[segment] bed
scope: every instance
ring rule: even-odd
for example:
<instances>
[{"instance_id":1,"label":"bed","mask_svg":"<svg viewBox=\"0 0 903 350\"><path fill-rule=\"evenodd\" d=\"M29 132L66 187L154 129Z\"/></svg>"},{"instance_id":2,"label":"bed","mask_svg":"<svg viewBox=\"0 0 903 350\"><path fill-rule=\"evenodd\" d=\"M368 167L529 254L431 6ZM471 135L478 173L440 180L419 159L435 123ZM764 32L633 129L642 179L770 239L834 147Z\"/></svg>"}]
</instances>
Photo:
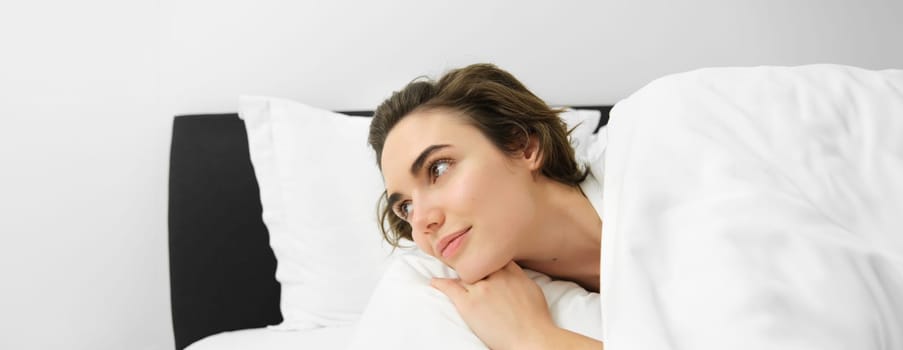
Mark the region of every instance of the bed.
<instances>
[{"instance_id":1,"label":"bed","mask_svg":"<svg viewBox=\"0 0 903 350\"><path fill-rule=\"evenodd\" d=\"M733 67L701 69L658 78L612 107L589 107L599 122L588 123L591 114L573 114L586 140L572 144L579 154L604 154L604 161L591 166L604 185L601 297L535 275L561 327L590 324L588 332L605 342L606 349L903 349L903 224L903 112L903 72L822 64L793 67ZM365 144L366 120L366 111L341 115L285 100L243 97L239 115L180 116L174 124L170 195L170 252L173 316L177 347L195 350L227 349L238 344L291 344L294 348L409 349L483 349L448 303L419 277L453 273L409 251L395 255L378 247L379 236L372 231L375 203L358 200L377 196L381 184ZM327 156L354 144L338 164ZM572 317L582 312L600 318ZM330 200L307 203L312 197Z\"/></svg>"},{"instance_id":2,"label":"bed","mask_svg":"<svg viewBox=\"0 0 903 350\"><path fill-rule=\"evenodd\" d=\"M272 326L281 324L283 320L280 310L280 285L276 278L277 261L270 245L267 228L262 218L260 190L250 157L247 130L244 122L237 113L175 116L173 124L169 181L169 253L172 313L176 348L180 350L209 336L220 334L193 345L191 349L243 349L251 347L258 349L341 349L347 344L353 331L353 325L334 325L306 330L284 330ZM594 111L595 120L585 125L594 133L607 122L610 106L578 106L581 111ZM364 120L373 114L369 111L345 111L343 115Z\"/></svg>"}]
</instances>

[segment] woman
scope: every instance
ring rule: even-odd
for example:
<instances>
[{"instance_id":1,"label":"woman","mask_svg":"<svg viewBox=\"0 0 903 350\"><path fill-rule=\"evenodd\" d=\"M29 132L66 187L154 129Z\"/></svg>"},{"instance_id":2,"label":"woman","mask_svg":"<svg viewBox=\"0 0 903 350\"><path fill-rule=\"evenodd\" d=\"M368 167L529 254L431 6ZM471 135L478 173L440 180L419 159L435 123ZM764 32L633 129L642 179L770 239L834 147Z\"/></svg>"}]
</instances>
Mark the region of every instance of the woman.
<instances>
[{"instance_id":1,"label":"woman","mask_svg":"<svg viewBox=\"0 0 903 350\"><path fill-rule=\"evenodd\" d=\"M393 95L378 107L371 125L369 141L375 152L386 185L385 202L380 211L383 234L390 243L397 245L401 239L413 240L419 248L456 270L460 280L434 279L431 285L448 296L470 327L485 344L493 349L568 348L601 348L599 341L559 328L553 323L540 288L521 271L521 266L561 279L571 280L592 291L599 291L601 232L603 222L590 201L579 186L590 174L578 163L568 141L568 133L556 110L551 109L510 74L492 65L476 64L449 72L437 82L415 81Z\"/></svg>"}]
</instances>

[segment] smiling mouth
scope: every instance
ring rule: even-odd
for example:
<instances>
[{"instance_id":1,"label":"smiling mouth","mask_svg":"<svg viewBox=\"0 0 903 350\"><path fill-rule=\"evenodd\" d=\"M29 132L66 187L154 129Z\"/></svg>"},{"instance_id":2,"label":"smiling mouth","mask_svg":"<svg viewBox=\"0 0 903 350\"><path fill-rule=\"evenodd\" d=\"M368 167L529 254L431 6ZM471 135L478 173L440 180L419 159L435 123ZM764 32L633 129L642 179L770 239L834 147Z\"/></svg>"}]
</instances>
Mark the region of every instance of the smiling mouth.
<instances>
[{"instance_id":1,"label":"smiling mouth","mask_svg":"<svg viewBox=\"0 0 903 350\"><path fill-rule=\"evenodd\" d=\"M448 242L445 246L441 248L440 255L445 258L448 258L452 256L459 250L471 228L470 227L459 233L454 235Z\"/></svg>"}]
</instances>

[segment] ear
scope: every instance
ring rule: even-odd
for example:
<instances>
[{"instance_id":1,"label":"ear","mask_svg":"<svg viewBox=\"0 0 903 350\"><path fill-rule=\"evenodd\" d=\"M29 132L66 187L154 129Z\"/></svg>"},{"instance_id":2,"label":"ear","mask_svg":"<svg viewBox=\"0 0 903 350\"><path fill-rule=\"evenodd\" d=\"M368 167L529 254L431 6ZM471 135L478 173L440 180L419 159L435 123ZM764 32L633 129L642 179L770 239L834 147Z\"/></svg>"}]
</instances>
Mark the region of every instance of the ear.
<instances>
[{"instance_id":1,"label":"ear","mask_svg":"<svg viewBox=\"0 0 903 350\"><path fill-rule=\"evenodd\" d=\"M532 135L528 137L528 141L522 152L523 152L523 160L528 167L532 171L538 171L542 164L542 153L539 146L539 140L534 136Z\"/></svg>"}]
</instances>

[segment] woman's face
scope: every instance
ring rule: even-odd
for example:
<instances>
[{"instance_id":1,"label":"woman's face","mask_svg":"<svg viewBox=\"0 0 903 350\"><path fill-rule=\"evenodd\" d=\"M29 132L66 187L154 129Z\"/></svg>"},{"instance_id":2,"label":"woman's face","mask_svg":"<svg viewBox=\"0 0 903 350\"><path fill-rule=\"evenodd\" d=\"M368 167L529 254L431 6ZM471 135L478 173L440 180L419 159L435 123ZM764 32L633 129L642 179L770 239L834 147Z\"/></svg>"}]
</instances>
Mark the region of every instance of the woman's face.
<instances>
[{"instance_id":1,"label":"woman's face","mask_svg":"<svg viewBox=\"0 0 903 350\"><path fill-rule=\"evenodd\" d=\"M530 230L530 221L536 215L533 203L533 170L537 167L536 152L510 157L497 148L459 113L448 109L435 109L423 111L416 111L403 118L388 134L383 149L382 170L392 211L411 225L413 238L419 249L437 258L456 270L465 282L472 283L501 268L516 255L520 236Z\"/></svg>"}]
</instances>

